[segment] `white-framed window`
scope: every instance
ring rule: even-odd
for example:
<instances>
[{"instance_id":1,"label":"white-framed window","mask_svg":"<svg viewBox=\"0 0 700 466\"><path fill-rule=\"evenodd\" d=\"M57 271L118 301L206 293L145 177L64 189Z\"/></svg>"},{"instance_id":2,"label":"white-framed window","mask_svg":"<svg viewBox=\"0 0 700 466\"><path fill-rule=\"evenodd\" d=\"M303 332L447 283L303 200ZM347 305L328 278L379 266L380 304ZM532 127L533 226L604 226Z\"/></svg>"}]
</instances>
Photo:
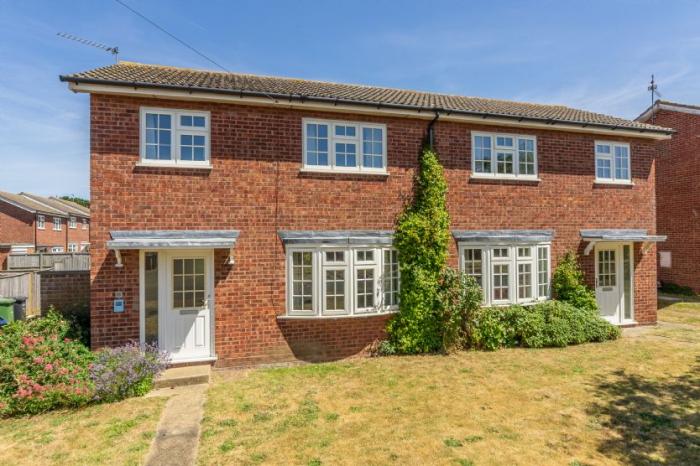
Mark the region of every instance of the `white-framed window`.
<instances>
[{"instance_id":1,"label":"white-framed window","mask_svg":"<svg viewBox=\"0 0 700 466\"><path fill-rule=\"evenodd\" d=\"M88 220L85 218L83 218L82 221L82 228L83 230L87 230L88 228Z\"/></svg>"},{"instance_id":2,"label":"white-framed window","mask_svg":"<svg viewBox=\"0 0 700 466\"><path fill-rule=\"evenodd\" d=\"M62 253L64 252L64 248L62 247L52 247L51 250L52 253Z\"/></svg>"},{"instance_id":3,"label":"white-framed window","mask_svg":"<svg viewBox=\"0 0 700 466\"><path fill-rule=\"evenodd\" d=\"M78 252L78 244L76 243L68 243L68 252Z\"/></svg>"},{"instance_id":4,"label":"white-framed window","mask_svg":"<svg viewBox=\"0 0 700 466\"><path fill-rule=\"evenodd\" d=\"M292 316L314 316L318 317L347 316L383 313L395 310L398 305L400 282L399 278L398 253L390 247L370 245L360 246L321 245L312 247L291 246L287 248L287 315Z\"/></svg>"},{"instance_id":5,"label":"white-framed window","mask_svg":"<svg viewBox=\"0 0 700 466\"><path fill-rule=\"evenodd\" d=\"M58 217L53 217L53 230L57 231L61 231L62 229L62 218Z\"/></svg>"},{"instance_id":6,"label":"white-framed window","mask_svg":"<svg viewBox=\"0 0 700 466\"><path fill-rule=\"evenodd\" d=\"M76 229L77 227L77 221L76 217L70 215L68 223L68 227L71 229Z\"/></svg>"},{"instance_id":7,"label":"white-framed window","mask_svg":"<svg viewBox=\"0 0 700 466\"><path fill-rule=\"evenodd\" d=\"M303 169L309 171L353 172L385 174L387 170L386 125L357 122L327 120L303 119L303 165Z\"/></svg>"},{"instance_id":8,"label":"white-framed window","mask_svg":"<svg viewBox=\"0 0 700 466\"><path fill-rule=\"evenodd\" d=\"M201 111L164 109L142 107L140 112L141 138L141 163L155 165L200 166L206 167L210 166L210 113Z\"/></svg>"},{"instance_id":9,"label":"white-framed window","mask_svg":"<svg viewBox=\"0 0 700 466\"><path fill-rule=\"evenodd\" d=\"M538 175L537 154L537 140L535 136L512 134L472 132L472 176L492 178L536 180Z\"/></svg>"},{"instance_id":10,"label":"white-framed window","mask_svg":"<svg viewBox=\"0 0 700 466\"><path fill-rule=\"evenodd\" d=\"M602 141L595 141L595 178L597 182L610 183L631 184L631 168L630 145L626 143L621 143Z\"/></svg>"},{"instance_id":11,"label":"white-framed window","mask_svg":"<svg viewBox=\"0 0 700 466\"><path fill-rule=\"evenodd\" d=\"M37 215L37 229L42 230L46 229L45 228L45 216L43 215Z\"/></svg>"},{"instance_id":12,"label":"white-framed window","mask_svg":"<svg viewBox=\"0 0 700 466\"><path fill-rule=\"evenodd\" d=\"M81 242L80 245L80 251L83 252L88 251L89 249L89 242L85 241L87 242Z\"/></svg>"},{"instance_id":13,"label":"white-framed window","mask_svg":"<svg viewBox=\"0 0 700 466\"><path fill-rule=\"evenodd\" d=\"M550 298L550 243L504 244L487 245L482 243L460 243L459 248L461 270L467 274L474 277L483 290L483 301L485 305L526 304Z\"/></svg>"}]
</instances>

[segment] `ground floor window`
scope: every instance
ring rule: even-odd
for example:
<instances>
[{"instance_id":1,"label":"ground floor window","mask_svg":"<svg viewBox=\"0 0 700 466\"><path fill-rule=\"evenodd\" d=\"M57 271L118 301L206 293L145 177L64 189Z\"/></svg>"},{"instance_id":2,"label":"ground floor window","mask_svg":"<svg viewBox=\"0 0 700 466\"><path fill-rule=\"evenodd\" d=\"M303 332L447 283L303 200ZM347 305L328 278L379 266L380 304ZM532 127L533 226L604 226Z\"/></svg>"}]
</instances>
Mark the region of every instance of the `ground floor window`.
<instances>
[{"instance_id":1,"label":"ground floor window","mask_svg":"<svg viewBox=\"0 0 700 466\"><path fill-rule=\"evenodd\" d=\"M287 264L288 314L300 316L327 316L354 315L387 312L395 309L398 305L399 279L398 252L392 248L368 246L357 247L337 246L320 246L300 249L289 248L287 255Z\"/></svg>"},{"instance_id":2,"label":"ground floor window","mask_svg":"<svg viewBox=\"0 0 700 466\"><path fill-rule=\"evenodd\" d=\"M475 279L483 289L485 305L493 305L535 302L549 298L550 294L550 244L512 244L506 245L460 244L460 269Z\"/></svg>"}]
</instances>

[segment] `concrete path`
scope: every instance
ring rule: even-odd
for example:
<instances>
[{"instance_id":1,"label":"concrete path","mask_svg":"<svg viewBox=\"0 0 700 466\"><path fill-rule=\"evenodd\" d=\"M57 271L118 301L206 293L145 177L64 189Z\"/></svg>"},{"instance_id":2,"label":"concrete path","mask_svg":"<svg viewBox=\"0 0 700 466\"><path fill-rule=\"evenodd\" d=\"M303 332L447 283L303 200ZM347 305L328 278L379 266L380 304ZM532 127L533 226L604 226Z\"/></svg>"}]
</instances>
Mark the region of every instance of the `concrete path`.
<instances>
[{"instance_id":1,"label":"concrete path","mask_svg":"<svg viewBox=\"0 0 700 466\"><path fill-rule=\"evenodd\" d=\"M200 435L201 424L206 396L207 384L181 386L174 388L165 388L153 391L148 396L169 396L157 428L157 433L146 459L146 465L151 466L159 466L163 465L174 466L195 465Z\"/></svg>"}]
</instances>

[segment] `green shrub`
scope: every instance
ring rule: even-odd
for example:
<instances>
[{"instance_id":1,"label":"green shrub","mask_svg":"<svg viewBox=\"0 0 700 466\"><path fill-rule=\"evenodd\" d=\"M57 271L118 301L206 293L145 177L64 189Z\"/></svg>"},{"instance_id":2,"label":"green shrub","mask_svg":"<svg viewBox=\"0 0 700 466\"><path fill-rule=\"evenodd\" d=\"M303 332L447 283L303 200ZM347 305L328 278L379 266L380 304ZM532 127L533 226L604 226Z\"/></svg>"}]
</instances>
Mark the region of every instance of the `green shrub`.
<instances>
[{"instance_id":1,"label":"green shrub","mask_svg":"<svg viewBox=\"0 0 700 466\"><path fill-rule=\"evenodd\" d=\"M481 306L482 296L482 291L474 277L447 267L443 273L439 283L438 294L438 308L442 333L442 351L448 351L452 349L470 347L475 337L470 330L474 327L469 324L476 318Z\"/></svg>"},{"instance_id":2,"label":"green shrub","mask_svg":"<svg viewBox=\"0 0 700 466\"><path fill-rule=\"evenodd\" d=\"M683 286L670 282L661 281L660 291L664 293L680 295L685 296L695 296L696 294L691 287Z\"/></svg>"},{"instance_id":3,"label":"green shrub","mask_svg":"<svg viewBox=\"0 0 700 466\"><path fill-rule=\"evenodd\" d=\"M92 395L92 387L89 379L88 368L93 359L89 349L79 342L68 338L72 328L69 323L51 310L45 317L24 321L16 321L2 328L0 332L0 415L34 414L61 407L74 407L88 402Z\"/></svg>"},{"instance_id":4,"label":"green shrub","mask_svg":"<svg viewBox=\"0 0 700 466\"><path fill-rule=\"evenodd\" d=\"M449 217L446 206L447 185L442 167L435 152L428 146L423 147L419 160L419 166L414 181L414 195L412 203L408 204L397 221L393 243L398 252L402 285L400 289L399 313L388 323L387 330L390 339L398 351L405 353L416 353L437 351L443 347L444 342L439 297L440 280L446 265L449 236Z\"/></svg>"},{"instance_id":5,"label":"green shrub","mask_svg":"<svg viewBox=\"0 0 700 466\"><path fill-rule=\"evenodd\" d=\"M587 309L598 311L598 307L594 291L587 287L584 280L584 276L579 263L577 255L570 251L561 258L552 276L552 290L555 298L561 301L568 302L578 308Z\"/></svg>"}]
</instances>

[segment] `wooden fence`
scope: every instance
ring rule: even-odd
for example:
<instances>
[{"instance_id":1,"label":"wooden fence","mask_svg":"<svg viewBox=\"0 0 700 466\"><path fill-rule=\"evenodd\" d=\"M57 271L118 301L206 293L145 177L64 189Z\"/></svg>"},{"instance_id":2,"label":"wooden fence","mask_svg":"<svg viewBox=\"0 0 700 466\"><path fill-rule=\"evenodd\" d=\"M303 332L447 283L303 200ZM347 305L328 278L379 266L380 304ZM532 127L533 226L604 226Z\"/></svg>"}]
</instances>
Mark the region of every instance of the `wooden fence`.
<instances>
[{"instance_id":1,"label":"wooden fence","mask_svg":"<svg viewBox=\"0 0 700 466\"><path fill-rule=\"evenodd\" d=\"M39 315L41 311L41 279L38 273L32 272L4 272L0 274L0 296L7 297L26 297L26 316L32 316Z\"/></svg>"},{"instance_id":2,"label":"wooden fence","mask_svg":"<svg viewBox=\"0 0 700 466\"><path fill-rule=\"evenodd\" d=\"M59 253L57 254L12 254L7 257L7 268L9 271L16 270L41 270L51 268L55 270L66 271L90 270L90 255L87 253Z\"/></svg>"}]
</instances>

